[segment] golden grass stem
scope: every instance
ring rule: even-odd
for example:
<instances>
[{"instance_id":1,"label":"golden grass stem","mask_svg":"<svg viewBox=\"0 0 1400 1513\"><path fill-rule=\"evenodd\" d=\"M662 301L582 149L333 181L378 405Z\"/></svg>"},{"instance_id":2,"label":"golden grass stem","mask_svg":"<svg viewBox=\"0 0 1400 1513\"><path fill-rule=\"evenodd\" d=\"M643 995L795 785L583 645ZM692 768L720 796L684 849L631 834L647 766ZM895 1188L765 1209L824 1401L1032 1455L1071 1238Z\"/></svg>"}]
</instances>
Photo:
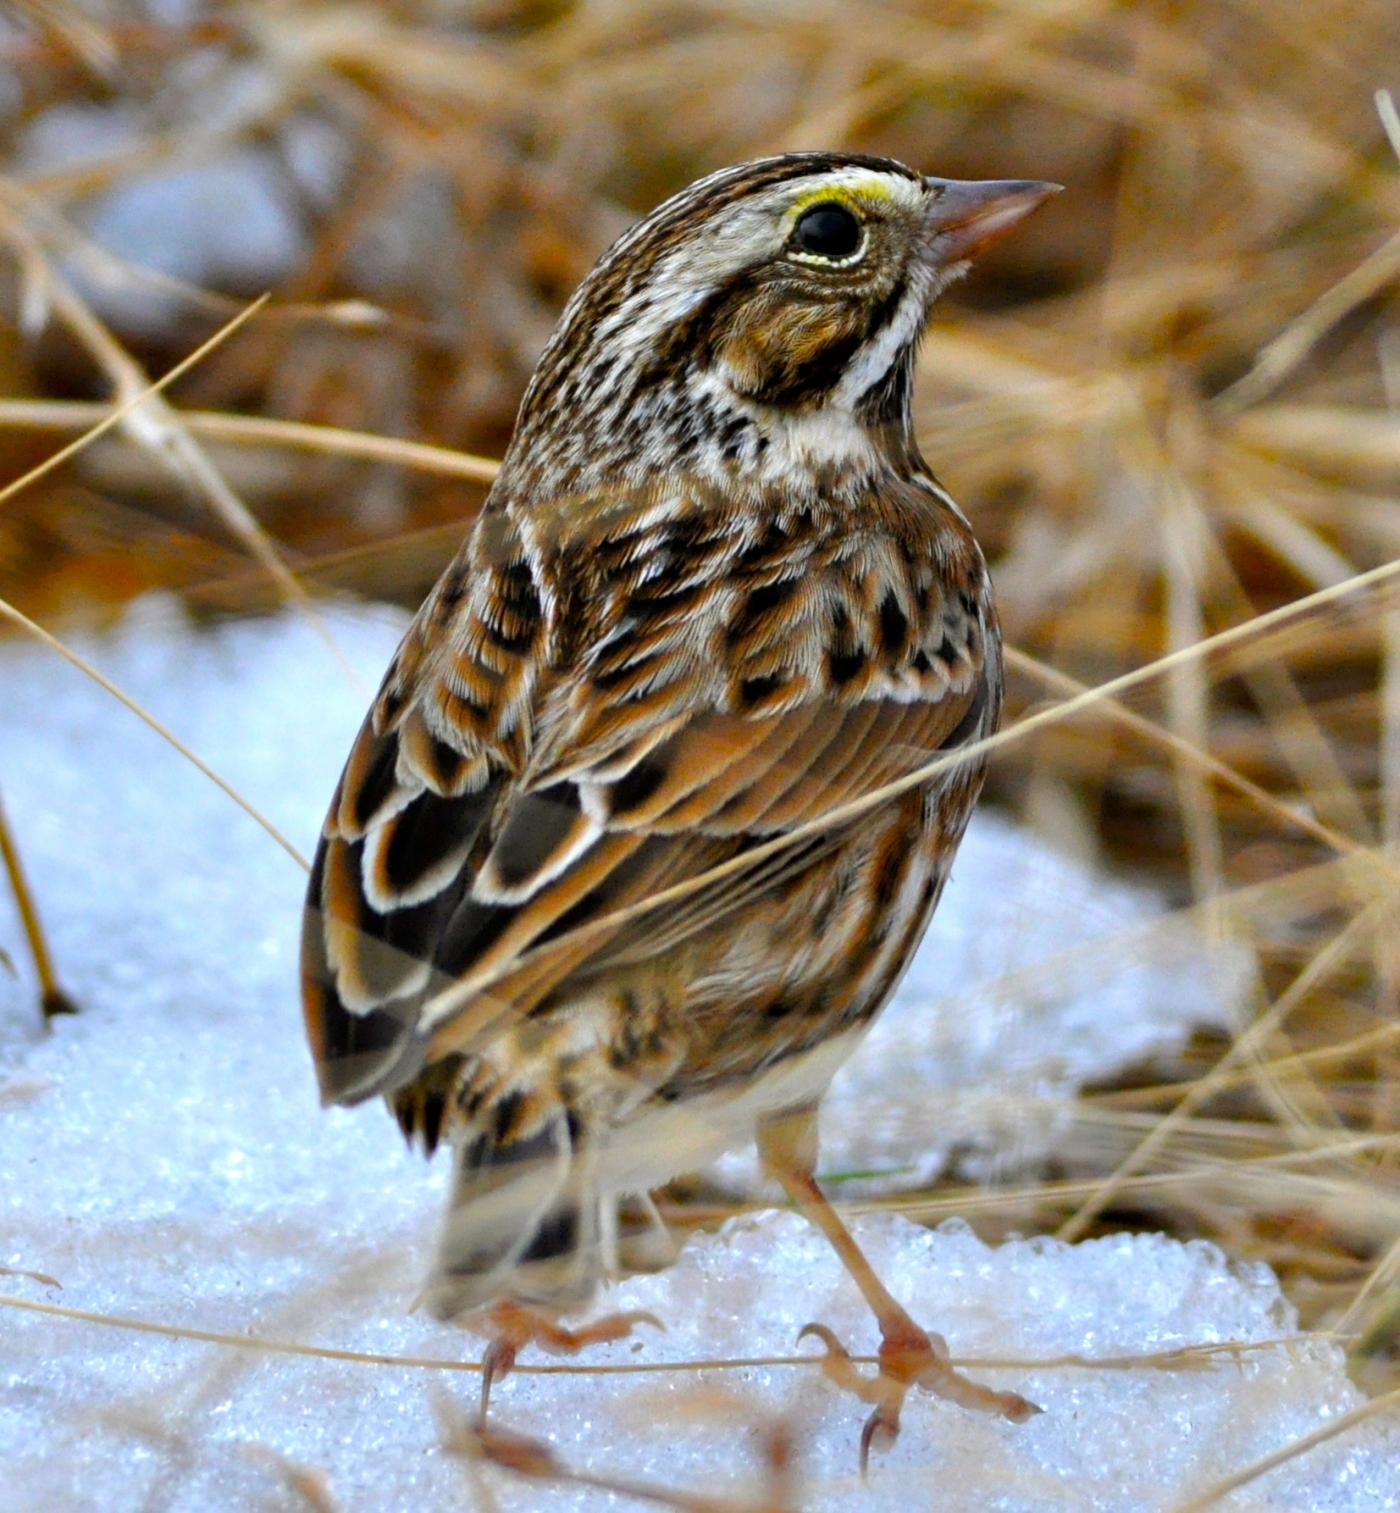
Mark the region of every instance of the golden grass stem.
<instances>
[{"instance_id":1,"label":"golden grass stem","mask_svg":"<svg viewBox=\"0 0 1400 1513\"><path fill-rule=\"evenodd\" d=\"M1312 806L1331 826L1363 840L1373 828L1352 785L1287 667L1278 659L1264 659L1254 665L1241 667L1238 672L1264 716L1277 743ZM1205 536L1215 577L1226 612L1247 624L1256 613L1216 532L1205 527ZM1352 566L1339 576L1328 577L1327 583L1342 583L1356 572Z\"/></svg>"},{"instance_id":2,"label":"golden grass stem","mask_svg":"<svg viewBox=\"0 0 1400 1513\"><path fill-rule=\"evenodd\" d=\"M1260 351L1251 370L1215 398L1215 409L1228 415L1253 406L1272 392L1303 362L1322 337L1356 308L1377 294L1400 273L1400 232L1396 233L1313 303ZM1390 92L1378 89L1374 101L1391 144L1400 158L1400 125Z\"/></svg>"},{"instance_id":3,"label":"golden grass stem","mask_svg":"<svg viewBox=\"0 0 1400 1513\"><path fill-rule=\"evenodd\" d=\"M1215 404L1222 414L1232 414L1255 405L1279 387L1329 331L1355 309L1378 294L1400 274L1400 232L1394 233L1361 264L1324 294L1261 350L1251 371L1216 397Z\"/></svg>"},{"instance_id":4,"label":"golden grass stem","mask_svg":"<svg viewBox=\"0 0 1400 1513\"><path fill-rule=\"evenodd\" d=\"M1175 1205L1197 1195L1206 1179L1218 1185L1233 1181L1242 1187L1262 1174L1282 1176L1288 1207L1321 1211L1324 1203L1374 1203L1376 1190L1357 1180L1335 1181L1292 1170L1301 1162L1327 1158L1328 1152L1290 1152L1243 1162L1229 1159L1214 1161L1193 1156L1183 1167L1124 1178L1118 1193L1148 1200L1162 1194ZM841 1204L842 1212L849 1214L895 1212L924 1224L950 1217L1023 1215L1028 1208L1056 1212L1096 1194L1103 1179L1077 1178L992 1189L965 1187L937 1197L900 1195ZM762 1205L743 1203L661 1211L675 1220L715 1221L756 1210ZM1387 1192L1384 1210L1364 1214L1366 1234L1393 1233L1400 1225L1400 1200L1391 1201ZM1372 1137L1365 1137L1367 1150L1384 1150Z\"/></svg>"},{"instance_id":5,"label":"golden grass stem","mask_svg":"<svg viewBox=\"0 0 1400 1513\"><path fill-rule=\"evenodd\" d=\"M1096 1185L1092 1194L1057 1231L1057 1238L1070 1243L1081 1237L1094 1220L1121 1190L1122 1184L1159 1150L1189 1115L1217 1090L1227 1073L1252 1054L1281 1026L1290 1012L1331 972L1343 964L1358 945L1363 932L1377 924L1390 902L1380 898L1365 908L1304 968L1266 1014L1255 1020L1237 1039L1211 1072L1186 1091L1180 1103L1162 1118L1113 1173Z\"/></svg>"},{"instance_id":6,"label":"golden grass stem","mask_svg":"<svg viewBox=\"0 0 1400 1513\"><path fill-rule=\"evenodd\" d=\"M501 467L498 461L427 444L328 426L213 411L188 411L171 407L180 423L199 436L244 445L268 445L397 465L427 473L491 483ZM0 400L0 426L60 431L85 427L107 420L113 413L112 405L72 401Z\"/></svg>"},{"instance_id":7,"label":"golden grass stem","mask_svg":"<svg viewBox=\"0 0 1400 1513\"><path fill-rule=\"evenodd\" d=\"M1163 492L1160 521L1167 592L1166 624L1168 651L1175 651L1204 640L1205 628L1202 607L1203 534L1198 510L1185 485L1170 469L1158 469ZM1181 811L1185 822L1188 858L1196 901L1207 904L1223 891L1223 846L1216 812L1200 768L1179 758L1174 762ZM1203 751L1209 747L1209 689L1201 661L1179 662L1164 679L1169 727L1187 744Z\"/></svg>"},{"instance_id":8,"label":"golden grass stem","mask_svg":"<svg viewBox=\"0 0 1400 1513\"><path fill-rule=\"evenodd\" d=\"M1387 482L1400 472L1400 418L1397 413L1336 404L1277 402L1240 416L1230 425L1231 436L1244 447L1279 460L1291 466L1332 474L1378 476Z\"/></svg>"},{"instance_id":9,"label":"golden grass stem","mask_svg":"<svg viewBox=\"0 0 1400 1513\"><path fill-rule=\"evenodd\" d=\"M404 1369L479 1373L481 1361L354 1351L245 1334L233 1334L174 1325L0 1294L0 1306L75 1322L257 1352ZM1098 1358L1069 1354L1046 1358L954 1356L949 1359L954 1366L991 1370L1082 1370L1191 1369L1209 1360L1287 1348L1298 1341L1295 1335L1261 1341L1181 1347L1159 1352ZM822 1355L811 1353L756 1357L712 1358L664 1362L517 1364L511 1369L525 1376L615 1376L668 1374L691 1371L821 1367ZM877 1356L851 1355L856 1364L877 1364Z\"/></svg>"},{"instance_id":10,"label":"golden grass stem","mask_svg":"<svg viewBox=\"0 0 1400 1513\"><path fill-rule=\"evenodd\" d=\"M42 1008L46 1018L76 1011L76 1005L59 983L34 894L27 878L18 846L8 821L2 800L0 803L0 853L40 984Z\"/></svg>"},{"instance_id":11,"label":"golden grass stem","mask_svg":"<svg viewBox=\"0 0 1400 1513\"><path fill-rule=\"evenodd\" d=\"M1204 772L1234 790L1276 820L1298 830L1343 855L1354 855L1370 851L1363 843L1320 822L1308 812L1290 806L1206 750L1200 748L1113 698L1102 701L1102 713L1151 743L1161 746L1183 761L1193 763ZM1078 697L1093 691L1086 684L1009 644L1003 651L1005 665L1065 697ZM1393 881L1400 887L1400 869L1392 872Z\"/></svg>"},{"instance_id":12,"label":"golden grass stem","mask_svg":"<svg viewBox=\"0 0 1400 1513\"><path fill-rule=\"evenodd\" d=\"M1372 1299L1378 1291L1391 1285L1400 1273L1400 1238L1397 1238L1373 1267L1349 1305L1335 1321L1334 1332L1343 1337L1353 1336L1364 1337L1368 1331L1364 1316Z\"/></svg>"},{"instance_id":13,"label":"golden grass stem","mask_svg":"<svg viewBox=\"0 0 1400 1513\"><path fill-rule=\"evenodd\" d=\"M1375 91L1374 102L1388 140L1397 160L1400 160L1400 114L1397 110L1390 89L1380 88Z\"/></svg>"},{"instance_id":14,"label":"golden grass stem","mask_svg":"<svg viewBox=\"0 0 1400 1513\"><path fill-rule=\"evenodd\" d=\"M1382 656L1379 771L1382 805L1382 838L1387 850L1393 850L1400 842L1400 610L1388 609L1381 617Z\"/></svg>"},{"instance_id":15,"label":"golden grass stem","mask_svg":"<svg viewBox=\"0 0 1400 1513\"><path fill-rule=\"evenodd\" d=\"M1351 1039L1274 1059L1267 1064L1278 1073L1298 1067L1315 1067L1329 1062L1346 1061L1371 1050L1392 1045L1400 1036L1400 1022L1391 1022ZM1179 1096L1201 1079L1192 1079L1188 1082L1175 1082L1083 1095L1080 1104L1092 1107L1134 1108ZM1235 1071L1218 1083L1215 1092L1219 1094L1247 1084L1252 1080L1252 1071Z\"/></svg>"}]
</instances>

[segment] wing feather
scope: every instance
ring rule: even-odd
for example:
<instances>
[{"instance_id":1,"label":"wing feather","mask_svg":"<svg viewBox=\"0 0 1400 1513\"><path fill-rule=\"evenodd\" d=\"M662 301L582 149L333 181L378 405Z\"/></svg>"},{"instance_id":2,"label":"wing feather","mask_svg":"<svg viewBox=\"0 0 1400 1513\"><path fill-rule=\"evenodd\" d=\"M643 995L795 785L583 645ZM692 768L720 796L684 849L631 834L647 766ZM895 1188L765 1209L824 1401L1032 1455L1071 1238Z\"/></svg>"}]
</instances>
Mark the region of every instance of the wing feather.
<instances>
[{"instance_id":1,"label":"wing feather","mask_svg":"<svg viewBox=\"0 0 1400 1513\"><path fill-rule=\"evenodd\" d=\"M403 1085L427 1062L469 1050L577 975L582 983L616 963L656 957L751 904L838 838L807 835L798 846L712 880L707 873L926 762L942 745L978 735L997 712L986 696L988 625L969 626L955 670L945 651L951 594L880 663L878 609L860 619L859 604L879 604L848 549L831 555L842 602L822 620L823 581L809 572L800 595L804 610L780 680L773 671L785 655L765 617L774 571L749 544L756 607L734 611L728 635L755 626L753 676L746 676L743 646L730 645L717 673L714 650L723 625L680 636L672 610L631 625L607 584L571 605L564 587L587 571L527 561L521 535L494 518L478 531L412 627L347 763L318 852L304 935L305 1013L326 1099L350 1102ZM654 603L666 603L655 560L623 553ZM637 646L600 660L622 624ZM606 633L569 622L590 611L606 617ZM843 679L835 688L819 671L836 653ZM903 585L900 597L914 604L918 586Z\"/></svg>"}]
</instances>

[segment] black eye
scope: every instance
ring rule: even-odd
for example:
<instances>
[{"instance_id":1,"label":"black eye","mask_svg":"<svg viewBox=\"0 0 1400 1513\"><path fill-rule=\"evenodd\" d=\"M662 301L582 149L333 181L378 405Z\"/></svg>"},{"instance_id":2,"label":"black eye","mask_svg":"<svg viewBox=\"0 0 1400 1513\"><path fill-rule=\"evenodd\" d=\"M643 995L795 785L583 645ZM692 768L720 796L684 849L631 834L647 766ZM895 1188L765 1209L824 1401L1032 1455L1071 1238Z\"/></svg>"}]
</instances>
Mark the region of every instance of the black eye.
<instances>
[{"instance_id":1,"label":"black eye","mask_svg":"<svg viewBox=\"0 0 1400 1513\"><path fill-rule=\"evenodd\" d=\"M850 257L859 249L861 241L861 226L855 215L843 206L835 203L823 203L808 209L798 220L793 233L796 246L805 253L836 260Z\"/></svg>"}]
</instances>

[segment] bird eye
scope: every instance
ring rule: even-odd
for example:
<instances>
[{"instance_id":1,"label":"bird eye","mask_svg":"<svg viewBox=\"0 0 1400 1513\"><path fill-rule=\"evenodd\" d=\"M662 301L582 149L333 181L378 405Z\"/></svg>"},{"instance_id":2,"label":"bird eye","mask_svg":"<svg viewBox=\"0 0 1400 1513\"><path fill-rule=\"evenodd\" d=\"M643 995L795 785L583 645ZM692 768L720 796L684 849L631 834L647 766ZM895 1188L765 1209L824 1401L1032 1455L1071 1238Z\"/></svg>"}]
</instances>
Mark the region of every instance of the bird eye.
<instances>
[{"instance_id":1,"label":"bird eye","mask_svg":"<svg viewBox=\"0 0 1400 1513\"><path fill-rule=\"evenodd\" d=\"M837 203L823 203L808 209L798 220L794 229L793 238L797 248L810 255L833 260L845 259L856 253L861 245L862 232L860 222L850 210Z\"/></svg>"}]
</instances>

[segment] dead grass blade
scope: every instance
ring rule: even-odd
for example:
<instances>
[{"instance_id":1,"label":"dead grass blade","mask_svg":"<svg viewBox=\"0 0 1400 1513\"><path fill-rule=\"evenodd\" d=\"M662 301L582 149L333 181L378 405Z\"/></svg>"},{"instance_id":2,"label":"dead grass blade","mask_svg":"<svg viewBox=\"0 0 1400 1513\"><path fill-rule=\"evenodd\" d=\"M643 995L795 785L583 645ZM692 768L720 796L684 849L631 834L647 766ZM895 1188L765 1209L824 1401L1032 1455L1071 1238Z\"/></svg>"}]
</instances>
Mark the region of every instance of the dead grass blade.
<instances>
[{"instance_id":1,"label":"dead grass blade","mask_svg":"<svg viewBox=\"0 0 1400 1513\"><path fill-rule=\"evenodd\" d=\"M125 399L115 407L104 407L106 413L78 438L0 489L0 503L4 503L50 473L114 427L122 423L152 396L158 394L192 369L262 309L269 296L263 295L251 303L158 380Z\"/></svg>"},{"instance_id":2,"label":"dead grass blade","mask_svg":"<svg viewBox=\"0 0 1400 1513\"><path fill-rule=\"evenodd\" d=\"M1275 821L1302 832L1341 855L1372 854L1363 843L1318 821L1315 817L1285 803L1212 754L1150 720L1115 699L1103 699L1099 707L1104 717L1117 722L1152 744L1165 747L1181 762L1193 764L1201 771L1234 790ZM1092 692L1086 685L1016 647L1005 646L1004 659L1007 668L1024 675L1066 697L1077 697ZM1400 872L1395 873L1394 881L1400 885Z\"/></svg>"},{"instance_id":3,"label":"dead grass blade","mask_svg":"<svg viewBox=\"0 0 1400 1513\"><path fill-rule=\"evenodd\" d=\"M1227 415L1250 408L1272 393L1295 371L1322 338L1357 307L1378 294L1400 274L1400 232L1396 233L1372 253L1364 262L1333 287L1262 350L1250 372L1218 396L1215 402L1221 413Z\"/></svg>"},{"instance_id":4,"label":"dead grass blade","mask_svg":"<svg viewBox=\"0 0 1400 1513\"><path fill-rule=\"evenodd\" d=\"M26 280L55 311L109 379L119 402L131 404L122 418L123 427L134 442L203 497L308 622L356 686L363 684L265 531L184 426L175 411L82 298L53 265L39 237L30 230L24 218L25 201L13 185L0 181L0 223L23 263Z\"/></svg>"},{"instance_id":5,"label":"dead grass blade","mask_svg":"<svg viewBox=\"0 0 1400 1513\"><path fill-rule=\"evenodd\" d=\"M1260 352L1251 371L1216 397L1215 408L1226 414L1252 407L1279 386L1303 361L1323 337L1358 306L1373 297L1400 273L1400 232L1395 234L1291 323ZM1400 160L1400 122L1390 92L1383 89L1375 92L1375 105L1395 155Z\"/></svg>"},{"instance_id":6,"label":"dead grass blade","mask_svg":"<svg viewBox=\"0 0 1400 1513\"><path fill-rule=\"evenodd\" d=\"M1167 587L1167 647L1170 652L1201 643L1206 637L1201 609L1204 548L1199 510L1185 493L1184 482L1168 472L1159 482L1163 491L1161 524ZM1199 902L1216 899L1223 887L1223 847L1215 809L1199 768L1185 761L1176 762L1181 807L1186 823L1188 855L1195 897ZM1201 751L1209 748L1209 693L1203 664L1197 659L1178 662L1165 677L1168 724L1181 741Z\"/></svg>"},{"instance_id":7,"label":"dead grass blade","mask_svg":"<svg viewBox=\"0 0 1400 1513\"><path fill-rule=\"evenodd\" d=\"M28 881L20 853L3 806L0 800L0 859L3 863L40 984L42 1010L46 1018L78 1011L76 1004L59 983L33 891Z\"/></svg>"},{"instance_id":8,"label":"dead grass blade","mask_svg":"<svg viewBox=\"0 0 1400 1513\"><path fill-rule=\"evenodd\" d=\"M171 409L181 424L199 436L248 445L268 445L391 464L427 473L490 484L499 472L500 462L445 448L334 427L217 412ZM0 400L0 426L66 431L93 426L113 418L113 406L75 401Z\"/></svg>"}]
</instances>

